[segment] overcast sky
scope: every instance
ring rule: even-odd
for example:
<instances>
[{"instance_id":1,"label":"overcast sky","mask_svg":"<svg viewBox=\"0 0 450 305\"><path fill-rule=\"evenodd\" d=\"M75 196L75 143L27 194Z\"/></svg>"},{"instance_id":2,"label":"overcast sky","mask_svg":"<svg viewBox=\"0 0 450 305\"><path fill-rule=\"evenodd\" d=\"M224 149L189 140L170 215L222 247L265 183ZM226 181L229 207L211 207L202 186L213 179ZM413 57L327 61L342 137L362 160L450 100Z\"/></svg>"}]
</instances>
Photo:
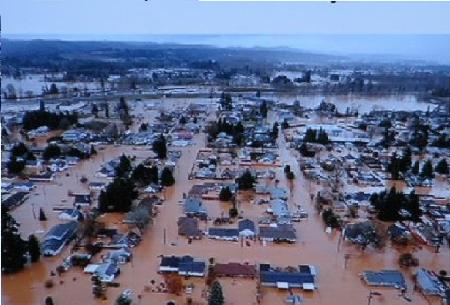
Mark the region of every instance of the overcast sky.
<instances>
[{"instance_id":1,"label":"overcast sky","mask_svg":"<svg viewBox=\"0 0 450 305\"><path fill-rule=\"evenodd\" d=\"M193 0L0 0L0 9L2 20L2 36L7 37L18 34L30 37L48 37L67 38L71 35L77 39L92 39L135 38L139 35L160 34L335 34L403 34L394 39L381 35L372 39L341 36L337 41L324 36L318 41L314 35L309 35L309 39L298 39L292 36L258 39L253 36L243 36L238 39L233 39L216 36L208 40L197 37L197 41L224 45L263 46L288 46L305 49L316 50L321 49L347 53L405 54L423 58L450 57L450 2L339 2L332 4L328 2L208 2ZM423 35L404 36L404 34L446 34L428 37ZM176 41L178 36L172 36L171 40Z\"/></svg>"}]
</instances>

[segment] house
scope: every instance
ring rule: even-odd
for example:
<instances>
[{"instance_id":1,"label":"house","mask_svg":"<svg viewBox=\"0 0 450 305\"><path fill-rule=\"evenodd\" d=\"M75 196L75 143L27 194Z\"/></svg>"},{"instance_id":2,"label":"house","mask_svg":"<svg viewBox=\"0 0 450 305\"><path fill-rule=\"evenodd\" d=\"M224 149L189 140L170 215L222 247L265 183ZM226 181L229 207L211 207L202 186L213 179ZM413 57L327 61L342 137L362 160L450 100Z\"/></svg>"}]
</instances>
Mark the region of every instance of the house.
<instances>
[{"instance_id":1,"label":"house","mask_svg":"<svg viewBox=\"0 0 450 305\"><path fill-rule=\"evenodd\" d=\"M1 184L1 193L4 194L8 194L12 191L14 187L12 183L10 183L2 181ZM4 168L3 165L2 163L2 168Z\"/></svg>"},{"instance_id":2,"label":"house","mask_svg":"<svg viewBox=\"0 0 450 305\"><path fill-rule=\"evenodd\" d=\"M269 206L271 206L267 209L267 213L272 214L278 217L289 215L289 211L288 206L286 201L281 199L273 199L269 201Z\"/></svg>"},{"instance_id":3,"label":"house","mask_svg":"<svg viewBox=\"0 0 450 305\"><path fill-rule=\"evenodd\" d=\"M73 130L67 130L61 135L64 142L80 142L88 138L88 133L84 132L85 131Z\"/></svg>"},{"instance_id":4,"label":"house","mask_svg":"<svg viewBox=\"0 0 450 305\"><path fill-rule=\"evenodd\" d=\"M52 161L49 168L51 172L60 172L64 171L68 169L68 166L66 161L61 159L57 159Z\"/></svg>"},{"instance_id":5,"label":"house","mask_svg":"<svg viewBox=\"0 0 450 305\"><path fill-rule=\"evenodd\" d=\"M118 249L125 248L132 248L138 245L140 242L142 238L136 233L131 231L127 234L117 234L113 235L110 242L107 247L110 248L114 248Z\"/></svg>"},{"instance_id":6,"label":"house","mask_svg":"<svg viewBox=\"0 0 450 305\"><path fill-rule=\"evenodd\" d=\"M255 224L254 222L248 219L246 219L239 221L238 226L238 228L239 236L248 237L253 237L256 235L256 231Z\"/></svg>"},{"instance_id":7,"label":"house","mask_svg":"<svg viewBox=\"0 0 450 305\"><path fill-rule=\"evenodd\" d=\"M45 236L41 246L43 254L47 256L53 256L59 254L63 248L75 235L78 229L78 223L75 221L71 221L69 222L56 225L49 230Z\"/></svg>"},{"instance_id":8,"label":"house","mask_svg":"<svg viewBox=\"0 0 450 305\"><path fill-rule=\"evenodd\" d=\"M366 283L366 284L370 286L381 287L406 288L406 284L405 279L403 275L400 271L394 270L382 270L378 271L364 271L362 274L362 278Z\"/></svg>"},{"instance_id":9,"label":"house","mask_svg":"<svg viewBox=\"0 0 450 305\"><path fill-rule=\"evenodd\" d=\"M374 225L369 221L363 221L365 222L354 223L350 223L345 226L343 234L345 239L357 244L364 245L368 244L376 239L376 234Z\"/></svg>"},{"instance_id":10,"label":"house","mask_svg":"<svg viewBox=\"0 0 450 305\"><path fill-rule=\"evenodd\" d=\"M203 220L207 220L207 211L202 202L201 199L192 197L187 197L184 203L184 213L188 216L193 217L197 217Z\"/></svg>"},{"instance_id":11,"label":"house","mask_svg":"<svg viewBox=\"0 0 450 305\"><path fill-rule=\"evenodd\" d=\"M182 275L183 276L192 276L203 277L205 274L205 270L206 266L205 262L197 261L193 261L191 262L180 262L179 267L178 274Z\"/></svg>"},{"instance_id":12,"label":"house","mask_svg":"<svg viewBox=\"0 0 450 305\"><path fill-rule=\"evenodd\" d=\"M119 275L120 271L120 269L116 263L110 262L104 262L106 263L98 264L91 264L85 267L84 270L85 273L90 273L99 277L100 281L105 282L112 282L115 278L115 277Z\"/></svg>"},{"instance_id":13,"label":"house","mask_svg":"<svg viewBox=\"0 0 450 305\"><path fill-rule=\"evenodd\" d=\"M208 229L208 236L210 239L225 240L234 241L238 241L239 239L239 233L238 229L234 228L223 228L213 227Z\"/></svg>"},{"instance_id":14,"label":"house","mask_svg":"<svg viewBox=\"0 0 450 305\"><path fill-rule=\"evenodd\" d=\"M58 219L63 220L78 221L82 221L84 220L84 216L82 212L80 210L76 209L67 209L63 211L58 215Z\"/></svg>"},{"instance_id":15,"label":"house","mask_svg":"<svg viewBox=\"0 0 450 305\"><path fill-rule=\"evenodd\" d=\"M259 226L259 238L264 241L278 242L282 242L295 243L296 241L296 237L295 228L290 224L279 224L272 226Z\"/></svg>"},{"instance_id":16,"label":"house","mask_svg":"<svg viewBox=\"0 0 450 305\"><path fill-rule=\"evenodd\" d=\"M392 241L401 244L405 244L411 240L412 239L412 235L408 228L400 223L399 224L398 222L393 224L389 227L388 232Z\"/></svg>"},{"instance_id":17,"label":"house","mask_svg":"<svg viewBox=\"0 0 450 305\"><path fill-rule=\"evenodd\" d=\"M184 256L180 257L174 256L162 256L160 266L158 271L164 273L171 272L175 272L181 275L198 276L203 277L206 266L205 262L199 260L195 260L192 256Z\"/></svg>"},{"instance_id":18,"label":"house","mask_svg":"<svg viewBox=\"0 0 450 305\"><path fill-rule=\"evenodd\" d=\"M88 186L90 191L101 191L105 190L106 186L106 184L102 182L90 182Z\"/></svg>"},{"instance_id":19,"label":"house","mask_svg":"<svg viewBox=\"0 0 450 305\"><path fill-rule=\"evenodd\" d=\"M417 285L420 291L425 295L431 295L444 296L447 288L438 278L436 274L423 268L419 268L416 274L416 279Z\"/></svg>"},{"instance_id":20,"label":"house","mask_svg":"<svg viewBox=\"0 0 450 305\"><path fill-rule=\"evenodd\" d=\"M238 263L234 263L220 264L218 263L214 265L214 274L219 277L234 277L251 278L251 279L255 278L257 273L255 265L243 264Z\"/></svg>"},{"instance_id":21,"label":"house","mask_svg":"<svg viewBox=\"0 0 450 305\"><path fill-rule=\"evenodd\" d=\"M280 271L277 269L272 268L269 264L260 264L260 280L261 286L268 287L275 287L279 289L301 288L310 291L316 289L315 280L315 268L312 266L308 266L308 268L301 268L292 270Z\"/></svg>"},{"instance_id":22,"label":"house","mask_svg":"<svg viewBox=\"0 0 450 305\"><path fill-rule=\"evenodd\" d=\"M19 191L24 192L29 192L37 187L36 186L36 185L31 182L14 182L12 185L13 188Z\"/></svg>"},{"instance_id":23,"label":"house","mask_svg":"<svg viewBox=\"0 0 450 305\"><path fill-rule=\"evenodd\" d=\"M115 250L112 250L108 252L104 258L105 263L106 262L113 262L117 264L124 264L131 261L132 257L132 254L129 248L126 247Z\"/></svg>"},{"instance_id":24,"label":"house","mask_svg":"<svg viewBox=\"0 0 450 305\"><path fill-rule=\"evenodd\" d=\"M75 194L74 197L74 201L73 205L76 207L80 206L82 207L86 207L90 206L92 202L90 194Z\"/></svg>"},{"instance_id":25,"label":"house","mask_svg":"<svg viewBox=\"0 0 450 305\"><path fill-rule=\"evenodd\" d=\"M198 219L189 217L180 217L177 222L178 226L178 234L182 236L184 236L190 239L201 239L202 237L202 232L199 228Z\"/></svg>"},{"instance_id":26,"label":"house","mask_svg":"<svg viewBox=\"0 0 450 305\"><path fill-rule=\"evenodd\" d=\"M10 195L10 196L2 200L1 204L2 208L9 209L13 208L22 204L23 204L28 197L28 193L26 192L17 192Z\"/></svg>"}]
</instances>

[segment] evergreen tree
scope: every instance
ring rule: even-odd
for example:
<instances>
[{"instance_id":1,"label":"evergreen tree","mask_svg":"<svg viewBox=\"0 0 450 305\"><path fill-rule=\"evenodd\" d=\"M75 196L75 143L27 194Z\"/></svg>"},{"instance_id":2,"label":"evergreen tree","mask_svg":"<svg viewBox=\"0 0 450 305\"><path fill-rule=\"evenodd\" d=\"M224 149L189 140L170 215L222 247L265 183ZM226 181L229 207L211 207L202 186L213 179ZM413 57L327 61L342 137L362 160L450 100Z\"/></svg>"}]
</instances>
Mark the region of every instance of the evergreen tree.
<instances>
[{"instance_id":1,"label":"evergreen tree","mask_svg":"<svg viewBox=\"0 0 450 305\"><path fill-rule=\"evenodd\" d=\"M134 183L131 179L121 178L117 178L105 188L107 189L101 192L99 198L99 210L102 212L128 212L132 204L132 201L138 197L138 193L135 189Z\"/></svg>"},{"instance_id":2,"label":"evergreen tree","mask_svg":"<svg viewBox=\"0 0 450 305\"><path fill-rule=\"evenodd\" d=\"M23 268L26 261L26 242L22 240L18 231L18 227L19 225L9 213L7 208L2 207L1 212L2 215L1 220L1 249L2 273L11 273L19 271Z\"/></svg>"},{"instance_id":3,"label":"evergreen tree","mask_svg":"<svg viewBox=\"0 0 450 305\"><path fill-rule=\"evenodd\" d=\"M164 168L161 174L161 185L166 186L171 186L175 184L175 180L173 176L172 172L168 167L164 167Z\"/></svg>"},{"instance_id":4,"label":"evergreen tree","mask_svg":"<svg viewBox=\"0 0 450 305\"><path fill-rule=\"evenodd\" d=\"M157 166L155 165L150 168L150 170L151 182L155 184L158 184L159 178L159 171Z\"/></svg>"},{"instance_id":5,"label":"evergreen tree","mask_svg":"<svg viewBox=\"0 0 450 305\"><path fill-rule=\"evenodd\" d=\"M13 146L11 152L11 156L18 157L23 157L27 152L28 154L28 149L25 144L21 142Z\"/></svg>"},{"instance_id":6,"label":"evergreen tree","mask_svg":"<svg viewBox=\"0 0 450 305\"><path fill-rule=\"evenodd\" d=\"M167 155L167 150L166 141L163 135L162 134L153 142L152 147L152 149L157 155L159 159L166 159Z\"/></svg>"},{"instance_id":7,"label":"evergreen tree","mask_svg":"<svg viewBox=\"0 0 450 305\"><path fill-rule=\"evenodd\" d=\"M396 180L399 179L399 174L401 167L401 160L397 157L397 153L395 151L392 156L389 165L388 163L388 168L387 168L391 175L392 179Z\"/></svg>"},{"instance_id":8,"label":"evergreen tree","mask_svg":"<svg viewBox=\"0 0 450 305\"><path fill-rule=\"evenodd\" d=\"M229 201L231 200L233 195L229 187L227 186L223 187L222 187L220 192L219 195L219 199L222 201Z\"/></svg>"},{"instance_id":9,"label":"evergreen tree","mask_svg":"<svg viewBox=\"0 0 450 305\"><path fill-rule=\"evenodd\" d=\"M433 166L431 160L427 160L423 166L422 167L421 174L420 172L421 177L426 178L433 178Z\"/></svg>"},{"instance_id":10,"label":"evergreen tree","mask_svg":"<svg viewBox=\"0 0 450 305\"><path fill-rule=\"evenodd\" d=\"M329 140L328 135L324 129L323 131L321 127L318 134L317 141L320 145L321 144L325 145L329 143Z\"/></svg>"},{"instance_id":11,"label":"evergreen tree","mask_svg":"<svg viewBox=\"0 0 450 305\"><path fill-rule=\"evenodd\" d=\"M31 262L37 262L39 259L41 255L39 242L35 235L30 235L28 239L28 250L31 260Z\"/></svg>"},{"instance_id":12,"label":"evergreen tree","mask_svg":"<svg viewBox=\"0 0 450 305\"><path fill-rule=\"evenodd\" d=\"M148 130L148 124L146 123L142 123L139 128L139 129L140 132L144 132Z\"/></svg>"},{"instance_id":13,"label":"evergreen tree","mask_svg":"<svg viewBox=\"0 0 450 305\"><path fill-rule=\"evenodd\" d=\"M375 193L371 195L370 202L378 212L377 216L380 220L387 221L396 221L405 219L409 219L418 222L421 214L419 206L419 199L417 195L412 191L407 197L403 192L398 192L393 186L388 193L386 190L379 193ZM409 212L410 216L406 217L402 216L399 212L403 209Z\"/></svg>"},{"instance_id":14,"label":"evergreen tree","mask_svg":"<svg viewBox=\"0 0 450 305\"><path fill-rule=\"evenodd\" d=\"M21 161L18 161L16 157L14 156L12 156L8 162L6 166L9 174L18 174L22 172L24 170L25 166L25 162Z\"/></svg>"},{"instance_id":15,"label":"evergreen tree","mask_svg":"<svg viewBox=\"0 0 450 305\"><path fill-rule=\"evenodd\" d=\"M59 146L54 144L49 144L45 149L43 153L43 159L47 160L52 159L59 158L61 154L61 150Z\"/></svg>"},{"instance_id":16,"label":"evergreen tree","mask_svg":"<svg viewBox=\"0 0 450 305\"><path fill-rule=\"evenodd\" d=\"M246 190L254 188L254 184L256 183L256 180L252 175L248 169L241 175L241 176L236 179L238 184L238 188L241 190Z\"/></svg>"},{"instance_id":17,"label":"evergreen tree","mask_svg":"<svg viewBox=\"0 0 450 305\"><path fill-rule=\"evenodd\" d=\"M95 104L93 104L92 107L92 111L91 111L95 118L99 117L98 116L98 111L99 113L98 106Z\"/></svg>"},{"instance_id":18,"label":"evergreen tree","mask_svg":"<svg viewBox=\"0 0 450 305\"><path fill-rule=\"evenodd\" d=\"M407 209L411 215L411 220L415 222L419 222L420 221L420 217L422 213L420 209L420 201L418 196L416 195L414 190L409 194L408 198Z\"/></svg>"},{"instance_id":19,"label":"evergreen tree","mask_svg":"<svg viewBox=\"0 0 450 305\"><path fill-rule=\"evenodd\" d=\"M271 135L272 139L275 140L278 138L278 124L276 121L273 125Z\"/></svg>"},{"instance_id":20,"label":"evergreen tree","mask_svg":"<svg viewBox=\"0 0 450 305\"><path fill-rule=\"evenodd\" d=\"M109 106L106 102L104 105L105 111L105 117L108 118L109 118Z\"/></svg>"},{"instance_id":21,"label":"evergreen tree","mask_svg":"<svg viewBox=\"0 0 450 305\"><path fill-rule=\"evenodd\" d=\"M316 130L309 128L308 128L305 133L305 135L303 139L303 142L309 142L313 143L316 142L316 138L317 134Z\"/></svg>"},{"instance_id":22,"label":"evergreen tree","mask_svg":"<svg viewBox=\"0 0 450 305\"><path fill-rule=\"evenodd\" d=\"M32 153L34 152L28 151L25 155L25 160L29 160L32 161L36 160L36 158L34 154Z\"/></svg>"},{"instance_id":23,"label":"evergreen tree","mask_svg":"<svg viewBox=\"0 0 450 305\"><path fill-rule=\"evenodd\" d=\"M39 220L42 221L46 221L47 219L47 218L42 208L40 208L39 213Z\"/></svg>"},{"instance_id":24,"label":"evergreen tree","mask_svg":"<svg viewBox=\"0 0 450 305\"><path fill-rule=\"evenodd\" d=\"M404 151L401 159L400 166L400 171L404 173L410 169L412 161L412 152L410 147L408 146Z\"/></svg>"},{"instance_id":25,"label":"evergreen tree","mask_svg":"<svg viewBox=\"0 0 450 305\"><path fill-rule=\"evenodd\" d=\"M263 118L267 118L268 109L266 101L263 101L260 106L260 113Z\"/></svg>"},{"instance_id":26,"label":"evergreen tree","mask_svg":"<svg viewBox=\"0 0 450 305\"><path fill-rule=\"evenodd\" d=\"M221 285L218 281L214 281L212 284L208 302L208 305L223 305L224 303L224 298Z\"/></svg>"},{"instance_id":27,"label":"evergreen tree","mask_svg":"<svg viewBox=\"0 0 450 305\"><path fill-rule=\"evenodd\" d=\"M131 169L131 162L129 158L123 154L122 155L120 158L119 164L117 168L116 169L116 175L119 177L125 177L129 172Z\"/></svg>"},{"instance_id":28,"label":"evergreen tree","mask_svg":"<svg viewBox=\"0 0 450 305\"><path fill-rule=\"evenodd\" d=\"M449 173L449 169L447 161L443 157L438 163L435 168L435 171L442 175L448 175Z\"/></svg>"},{"instance_id":29,"label":"evergreen tree","mask_svg":"<svg viewBox=\"0 0 450 305\"><path fill-rule=\"evenodd\" d=\"M180 120L179 121L180 124L183 125L187 123L187 120L185 116L181 116Z\"/></svg>"},{"instance_id":30,"label":"evergreen tree","mask_svg":"<svg viewBox=\"0 0 450 305\"><path fill-rule=\"evenodd\" d=\"M96 152L94 145L92 144L90 148L90 155L96 155L97 154L97 150Z\"/></svg>"},{"instance_id":31,"label":"evergreen tree","mask_svg":"<svg viewBox=\"0 0 450 305\"><path fill-rule=\"evenodd\" d=\"M132 179L142 185L147 185L151 183L158 183L158 170L157 166L147 167L142 164L139 164L133 171L132 175Z\"/></svg>"},{"instance_id":32,"label":"evergreen tree","mask_svg":"<svg viewBox=\"0 0 450 305\"><path fill-rule=\"evenodd\" d=\"M418 175L419 173L420 166L419 161L416 160L414 163L414 164L411 170L414 175Z\"/></svg>"},{"instance_id":33,"label":"evergreen tree","mask_svg":"<svg viewBox=\"0 0 450 305\"><path fill-rule=\"evenodd\" d=\"M295 179L295 175L294 172L290 171L286 173L286 177L288 180L292 180Z\"/></svg>"},{"instance_id":34,"label":"evergreen tree","mask_svg":"<svg viewBox=\"0 0 450 305\"><path fill-rule=\"evenodd\" d=\"M49 94L58 94L59 92L59 91L55 83L52 83L50 87Z\"/></svg>"}]
</instances>

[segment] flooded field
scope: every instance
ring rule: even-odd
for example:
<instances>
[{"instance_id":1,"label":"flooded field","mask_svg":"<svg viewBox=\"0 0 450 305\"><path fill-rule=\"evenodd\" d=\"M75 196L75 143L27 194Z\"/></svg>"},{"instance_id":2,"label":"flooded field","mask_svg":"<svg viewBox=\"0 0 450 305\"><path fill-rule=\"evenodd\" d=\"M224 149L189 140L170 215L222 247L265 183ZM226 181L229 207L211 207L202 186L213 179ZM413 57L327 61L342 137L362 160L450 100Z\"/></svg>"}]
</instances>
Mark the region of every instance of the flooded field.
<instances>
[{"instance_id":1,"label":"flooded field","mask_svg":"<svg viewBox=\"0 0 450 305\"><path fill-rule=\"evenodd\" d=\"M221 241L205 238L188 243L187 239L178 235L177 218L183 215L182 206L183 193L188 193L194 184L200 184L209 180L188 180L189 173L199 150L205 147L205 135L201 133L194 136L194 145L175 149L183 151L176 167L175 174L176 184L164 191L165 200L151 226L144 235L141 244L133 249L133 261L129 264L121 265L121 274L117 279L121 288L108 288L106 301L93 299L91 279L81 269L73 268L61 276L51 277L50 274L69 253L69 246L62 254L51 258L45 257L16 274L2 276L2 305L41 305L46 296L51 295L56 304L73 305L98 304L111 304L124 289L130 288L138 295L137 304L162 304L173 299L179 304L186 304L186 295L180 296L148 291L152 281L160 282L164 279L157 273L161 255L190 255L207 260L212 257L218 262L247 262L251 264L269 263L278 266L295 266L301 264L315 265L318 270L318 289L313 292L293 291L305 299L305 304L318 305L347 304L365 304L370 290L360 279L360 273L365 270L398 269L398 258L401 253L411 252L419 259L421 267L435 270L448 269L450 265L450 248L442 247L439 253L434 253L434 249L425 246L387 247L382 250L367 249L363 252L354 246L341 241L341 232L325 233L325 226L309 195L321 187L311 183L304 178L294 153L287 148L284 138L280 136L278 140L280 164L290 164L297 178L292 182L286 179L282 167L273 167L280 185L290 191L288 201L290 207L302 206L309 214L309 218L294 224L297 234L297 243L290 245L269 244L264 245L257 240L245 246L239 242ZM21 225L22 237L32 233L40 237L53 225L59 222L56 212L52 211L53 207L72 206L68 191L83 193L89 191L86 183L81 183L80 178L84 176L89 181L109 182L106 178L97 178L94 174L104 162L124 154L135 155L139 159L148 157L149 152L142 147L111 145L97 150L98 154L89 160L83 161L66 172L59 174L52 183L39 183L26 202L12 211L12 215ZM407 96L399 99L392 97L387 99L375 98L369 101L358 98L342 97L325 98L329 102L337 103L339 110L355 106L362 111L369 111L377 107L388 109L419 109L426 110L429 105L417 101L414 97ZM220 279L224 290L225 304L230 305L256 304L256 280ZM158 111L173 108L188 102L206 102L206 99L165 99L163 105L154 110L147 110L146 105L155 101L138 102L134 107L134 114L138 117L132 129L136 131L141 122L154 120ZM399 305L408 303L399 294L399 290L379 288L382 295L372 299L372 304ZM409 296L414 305L439 304L440 300L425 297L413 290L412 270L405 270ZM290 293L274 288L262 288L262 305L284 304L284 299ZM184 284L194 283L192 295L194 304L206 304L204 279L191 279L184 279ZM263 208L240 198L238 207L244 211L244 216L256 221ZM213 218L228 210L229 204L214 200L204 201ZM121 214L106 215L102 221L108 222L108 227L122 229ZM302 105L313 107L322 101L322 97L298 97ZM42 223L34 216L43 207L49 220ZM54 288L45 288L44 282L51 278L55 281ZM199 223L203 229L212 226L212 221ZM443 187L442 195L448 196L448 186ZM270 124L277 118L272 114L268 116ZM215 119L212 104L209 119ZM268 183L275 186L275 179Z\"/></svg>"},{"instance_id":2,"label":"flooded field","mask_svg":"<svg viewBox=\"0 0 450 305\"><path fill-rule=\"evenodd\" d=\"M308 95L304 96L300 95L294 97L290 96L281 96L279 100L288 104L292 104L296 100L298 100L301 106L308 108L317 108L322 101L323 101L335 104L339 112L345 113L347 109L352 110L357 110L360 114L367 113L373 110L380 110L413 111L417 110L426 111L432 111L436 106L436 105L419 100L415 95L398 95L376 96L363 96L356 94L350 94L346 95Z\"/></svg>"}]
</instances>

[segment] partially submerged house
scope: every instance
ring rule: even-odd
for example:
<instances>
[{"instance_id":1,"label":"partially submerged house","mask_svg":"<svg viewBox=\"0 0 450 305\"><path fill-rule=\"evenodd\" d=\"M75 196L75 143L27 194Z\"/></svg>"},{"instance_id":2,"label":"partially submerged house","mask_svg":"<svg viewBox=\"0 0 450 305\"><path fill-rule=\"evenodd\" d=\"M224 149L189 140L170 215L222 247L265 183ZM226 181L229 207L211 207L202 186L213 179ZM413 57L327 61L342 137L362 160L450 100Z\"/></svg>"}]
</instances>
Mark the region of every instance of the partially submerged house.
<instances>
[{"instance_id":1,"label":"partially submerged house","mask_svg":"<svg viewBox=\"0 0 450 305\"><path fill-rule=\"evenodd\" d=\"M277 224L269 226L259 226L259 238L264 241L277 242L281 242L296 243L296 235L295 228L290 224Z\"/></svg>"},{"instance_id":2,"label":"partially submerged house","mask_svg":"<svg viewBox=\"0 0 450 305\"><path fill-rule=\"evenodd\" d=\"M90 194L75 194L74 196L74 200L73 204L75 207L79 206L84 207L88 207L91 205L92 201Z\"/></svg>"},{"instance_id":3,"label":"partially submerged house","mask_svg":"<svg viewBox=\"0 0 450 305\"><path fill-rule=\"evenodd\" d=\"M379 271L364 271L362 274L362 278L366 283L367 285L377 287L391 287L399 289L406 288L406 284L405 279L403 275L400 271L396 270L381 270Z\"/></svg>"},{"instance_id":4,"label":"partially submerged house","mask_svg":"<svg viewBox=\"0 0 450 305\"><path fill-rule=\"evenodd\" d=\"M177 273L181 275L188 276L194 276L203 277L205 274L206 262L199 260L197 260L190 256L184 256L180 257L176 256L161 256L161 262L159 268L159 272L166 273L173 273L171 272Z\"/></svg>"},{"instance_id":5,"label":"partially submerged house","mask_svg":"<svg viewBox=\"0 0 450 305\"><path fill-rule=\"evenodd\" d=\"M416 274L416 280L417 286L421 292L425 295L431 295L444 296L447 289L446 285L440 281L435 273L424 269L425 268L419 268Z\"/></svg>"},{"instance_id":6,"label":"partially submerged house","mask_svg":"<svg viewBox=\"0 0 450 305\"><path fill-rule=\"evenodd\" d=\"M213 239L221 240L238 241L239 239L239 233L238 229L234 228L226 228L212 227L208 229L208 238Z\"/></svg>"},{"instance_id":7,"label":"partially submerged house","mask_svg":"<svg viewBox=\"0 0 450 305\"><path fill-rule=\"evenodd\" d=\"M111 282L119 275L120 271L120 269L116 263L112 262L104 262L106 263L96 264L91 264L85 267L84 270L85 273L89 273L94 275L99 277L98 278L103 282Z\"/></svg>"},{"instance_id":8,"label":"partially submerged house","mask_svg":"<svg viewBox=\"0 0 450 305\"><path fill-rule=\"evenodd\" d=\"M244 219L238 222L238 228L239 236L246 237L254 237L256 234L256 230L255 223L252 221L248 219Z\"/></svg>"},{"instance_id":9,"label":"partially submerged house","mask_svg":"<svg viewBox=\"0 0 450 305\"><path fill-rule=\"evenodd\" d=\"M49 256L53 256L59 254L67 243L74 238L76 233L78 229L78 225L77 221L71 221L66 223L58 224L53 227L47 232L41 245L43 255Z\"/></svg>"},{"instance_id":10,"label":"partially submerged house","mask_svg":"<svg viewBox=\"0 0 450 305\"><path fill-rule=\"evenodd\" d=\"M207 218L207 211L204 205L203 204L201 199L193 197L187 197L184 203L184 212L186 216L193 217L197 217L202 220L206 220Z\"/></svg>"},{"instance_id":11,"label":"partially submerged house","mask_svg":"<svg viewBox=\"0 0 450 305\"><path fill-rule=\"evenodd\" d=\"M315 279L316 273L314 266L306 265L299 266L299 268L295 268L292 270L286 270L282 271L278 268L273 268L268 264L260 264L260 280L261 286L268 287L272 287L282 289L299 288L310 291L314 290L316 287Z\"/></svg>"},{"instance_id":12,"label":"partially submerged house","mask_svg":"<svg viewBox=\"0 0 450 305\"><path fill-rule=\"evenodd\" d=\"M10 209L20 205L23 204L28 197L28 193L26 192L16 192L7 197L3 199L2 200L1 204L2 208Z\"/></svg>"},{"instance_id":13,"label":"partially submerged house","mask_svg":"<svg viewBox=\"0 0 450 305\"><path fill-rule=\"evenodd\" d=\"M232 277L251 278L251 279L255 278L257 273L256 266L254 265L235 263L233 263L221 264L218 263L214 265L214 274L219 277Z\"/></svg>"},{"instance_id":14,"label":"partially submerged house","mask_svg":"<svg viewBox=\"0 0 450 305\"><path fill-rule=\"evenodd\" d=\"M373 223L369 221L363 221L365 222L354 223L350 223L345 226L344 231L344 238L356 244L363 245L368 245L368 244L376 241L377 235Z\"/></svg>"},{"instance_id":15,"label":"partially submerged house","mask_svg":"<svg viewBox=\"0 0 450 305\"><path fill-rule=\"evenodd\" d=\"M130 249L126 247L115 250L112 250L107 253L104 258L105 263L106 262L113 262L117 264L124 264L130 262L132 258L132 253Z\"/></svg>"}]
</instances>

